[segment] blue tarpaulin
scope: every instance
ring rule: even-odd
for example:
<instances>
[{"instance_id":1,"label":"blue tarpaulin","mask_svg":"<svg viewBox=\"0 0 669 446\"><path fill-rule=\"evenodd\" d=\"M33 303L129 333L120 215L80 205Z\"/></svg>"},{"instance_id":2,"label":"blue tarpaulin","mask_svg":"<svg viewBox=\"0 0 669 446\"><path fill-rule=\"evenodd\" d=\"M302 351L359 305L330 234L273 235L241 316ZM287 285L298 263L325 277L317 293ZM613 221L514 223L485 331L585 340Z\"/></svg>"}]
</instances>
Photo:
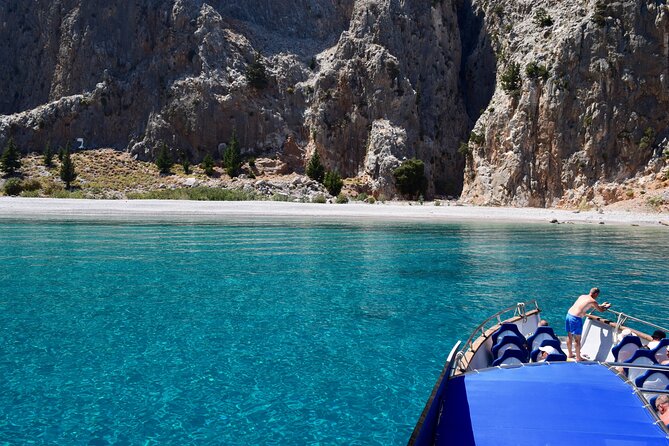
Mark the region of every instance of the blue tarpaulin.
<instances>
[{"instance_id":1,"label":"blue tarpaulin","mask_svg":"<svg viewBox=\"0 0 669 446\"><path fill-rule=\"evenodd\" d=\"M465 375L449 380L437 431L436 445L517 446L572 446L576 445L641 446L669 445L669 438L628 384L606 367L598 364L584 364L564 362L506 369L495 368Z\"/></svg>"}]
</instances>

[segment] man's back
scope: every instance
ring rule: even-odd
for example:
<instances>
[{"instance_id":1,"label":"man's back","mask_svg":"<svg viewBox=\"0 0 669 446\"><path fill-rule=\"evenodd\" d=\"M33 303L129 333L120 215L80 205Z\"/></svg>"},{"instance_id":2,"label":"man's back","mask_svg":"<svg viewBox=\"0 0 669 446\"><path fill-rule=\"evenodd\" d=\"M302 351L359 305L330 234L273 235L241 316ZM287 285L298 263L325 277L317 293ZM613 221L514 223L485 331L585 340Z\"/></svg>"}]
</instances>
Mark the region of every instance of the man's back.
<instances>
[{"instance_id":1,"label":"man's back","mask_svg":"<svg viewBox=\"0 0 669 446\"><path fill-rule=\"evenodd\" d=\"M568 311L571 315L579 317L583 317L587 311L594 304L595 300L592 296L588 295L581 295L579 297Z\"/></svg>"}]
</instances>

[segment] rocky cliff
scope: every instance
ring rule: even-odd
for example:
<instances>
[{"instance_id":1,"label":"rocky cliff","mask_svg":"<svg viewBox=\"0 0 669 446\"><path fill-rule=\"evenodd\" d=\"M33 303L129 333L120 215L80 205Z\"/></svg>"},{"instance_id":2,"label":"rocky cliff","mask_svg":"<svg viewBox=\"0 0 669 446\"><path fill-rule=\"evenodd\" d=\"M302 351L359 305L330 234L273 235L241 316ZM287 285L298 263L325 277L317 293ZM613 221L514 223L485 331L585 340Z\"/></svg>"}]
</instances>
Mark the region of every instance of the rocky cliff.
<instances>
[{"instance_id":1,"label":"rocky cliff","mask_svg":"<svg viewBox=\"0 0 669 446\"><path fill-rule=\"evenodd\" d=\"M460 195L470 202L541 206L554 204L575 188L591 187L599 181L620 181L658 165L669 125L668 15L666 2L633 0L599 3L594 1L444 0L420 1L380 0L138 0L130 3L71 0L3 0L0 17L0 115L0 144L12 136L24 151L40 151L47 142L55 147L83 137L86 147L113 147L149 160L163 141L175 151L187 151L196 163L208 152L217 158L234 132L248 156L278 158L285 172L300 171L309 155L317 149L328 168L358 179L362 188L389 196L394 193L392 171L405 158L418 157L425 162L430 194ZM511 91L501 77L515 63L520 70L520 80ZM255 62L266 68L266 82L254 84L248 73Z\"/></svg>"},{"instance_id":2,"label":"rocky cliff","mask_svg":"<svg viewBox=\"0 0 669 446\"><path fill-rule=\"evenodd\" d=\"M598 183L620 182L651 169L658 172L666 165L664 154L669 134L669 17L666 1L625 0L621 1L521 1L512 2L478 1L472 7L485 19L486 39L490 42L497 56L498 87L488 107L478 121L469 139L463 198L474 203L540 206L554 205L575 194L590 199ZM505 82L516 67L516 86Z\"/></svg>"}]
</instances>

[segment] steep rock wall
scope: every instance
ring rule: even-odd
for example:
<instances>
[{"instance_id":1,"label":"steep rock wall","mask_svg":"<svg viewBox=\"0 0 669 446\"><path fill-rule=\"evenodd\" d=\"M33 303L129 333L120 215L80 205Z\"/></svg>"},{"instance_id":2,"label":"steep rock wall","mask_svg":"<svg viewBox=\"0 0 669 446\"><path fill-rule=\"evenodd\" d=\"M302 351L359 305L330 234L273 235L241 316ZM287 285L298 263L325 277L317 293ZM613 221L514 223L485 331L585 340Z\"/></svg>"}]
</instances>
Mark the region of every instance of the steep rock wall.
<instances>
[{"instance_id":1,"label":"steep rock wall","mask_svg":"<svg viewBox=\"0 0 669 446\"><path fill-rule=\"evenodd\" d=\"M0 145L12 136L24 151L41 151L47 142L56 147L83 137L87 147L113 147L149 160L162 143L198 162L207 153L219 156L234 132L247 155L280 157L298 172L309 155L318 149L327 167L349 177L359 176L369 191L390 196L395 192L391 171L405 158L418 157L425 162L430 194L461 194L465 202L540 206L553 205L569 191L605 181L621 181L655 165L669 128L668 17L666 0L577 1L481 0L408 1L404 0L215 0L139 0L130 3L71 0L5 0L6 7L0 8L0 59L0 119ZM259 53L269 80L266 88L252 88L244 74ZM512 95L501 89L501 75L513 63L519 63L523 85ZM546 75L529 78L525 70L531 62L547 68ZM547 27L536 23L540 7L553 19Z\"/></svg>"},{"instance_id":2,"label":"steep rock wall","mask_svg":"<svg viewBox=\"0 0 669 446\"><path fill-rule=\"evenodd\" d=\"M669 15L665 1L624 0L616 2L480 1L475 3L476 12L484 18L492 44L498 56L498 88L487 110L477 122L471 140L462 199L479 204L509 204L521 206L545 206L555 204L568 190L589 187L600 181L621 181L643 171L654 158L662 157L662 149L669 132ZM517 92L505 92L500 86L501 76L513 62L520 67L522 85ZM548 70L545 76L529 77L526 67L533 63ZM552 25L541 26L538 16L541 7L552 20Z\"/></svg>"},{"instance_id":3,"label":"steep rock wall","mask_svg":"<svg viewBox=\"0 0 669 446\"><path fill-rule=\"evenodd\" d=\"M248 154L282 154L289 140L306 156L318 147L328 167L346 176L369 176L374 190L394 193L391 171L403 158L416 156L426 161L431 191L460 193L464 159L456 151L458 143L470 126L459 91L460 45L455 2L411 2L383 0L201 1L187 0L163 1L142 0L129 4L69 0L25 2L9 0L9 8L0 12L0 54L13 63L0 67L0 82L7 94L0 103L0 139L4 142L11 134L24 150L40 150L47 142L57 146L82 136L90 147L107 146L129 150L148 159L162 142L190 153L196 161L208 153L219 155L234 131ZM260 90L250 87L244 74L257 53L261 54L269 79L268 87ZM389 126L406 135L401 144L376 147L387 139L375 137L373 131ZM369 161L368 151L388 154L379 164Z\"/></svg>"}]
</instances>

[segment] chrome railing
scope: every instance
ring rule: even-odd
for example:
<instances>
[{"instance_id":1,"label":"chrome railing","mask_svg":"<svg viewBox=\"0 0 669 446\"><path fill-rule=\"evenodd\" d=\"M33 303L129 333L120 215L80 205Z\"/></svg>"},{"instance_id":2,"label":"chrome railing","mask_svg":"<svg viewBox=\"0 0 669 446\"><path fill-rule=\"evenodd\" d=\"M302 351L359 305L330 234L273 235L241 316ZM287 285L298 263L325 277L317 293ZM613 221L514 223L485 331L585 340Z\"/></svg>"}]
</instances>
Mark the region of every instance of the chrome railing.
<instances>
[{"instance_id":1,"label":"chrome railing","mask_svg":"<svg viewBox=\"0 0 669 446\"><path fill-rule=\"evenodd\" d=\"M473 342L481 336L485 335L486 331L496 325L500 325L503 321L515 317L519 317L526 318L526 313L536 310L541 311L536 300L532 300L527 302L521 302L501 310L489 317L476 327L461 349L457 352L456 357L457 368L463 368L461 363L467 351L473 351ZM453 367L451 373L452 374L456 367ZM506 313L509 316L502 318Z\"/></svg>"},{"instance_id":2,"label":"chrome railing","mask_svg":"<svg viewBox=\"0 0 669 446\"><path fill-rule=\"evenodd\" d=\"M624 313L609 309L607 311L615 315L617 319L616 322L616 330L619 331L621 326L622 328L627 321L632 321L654 329L661 330L668 334L669 329L663 327L653 323L628 315Z\"/></svg>"}]
</instances>

